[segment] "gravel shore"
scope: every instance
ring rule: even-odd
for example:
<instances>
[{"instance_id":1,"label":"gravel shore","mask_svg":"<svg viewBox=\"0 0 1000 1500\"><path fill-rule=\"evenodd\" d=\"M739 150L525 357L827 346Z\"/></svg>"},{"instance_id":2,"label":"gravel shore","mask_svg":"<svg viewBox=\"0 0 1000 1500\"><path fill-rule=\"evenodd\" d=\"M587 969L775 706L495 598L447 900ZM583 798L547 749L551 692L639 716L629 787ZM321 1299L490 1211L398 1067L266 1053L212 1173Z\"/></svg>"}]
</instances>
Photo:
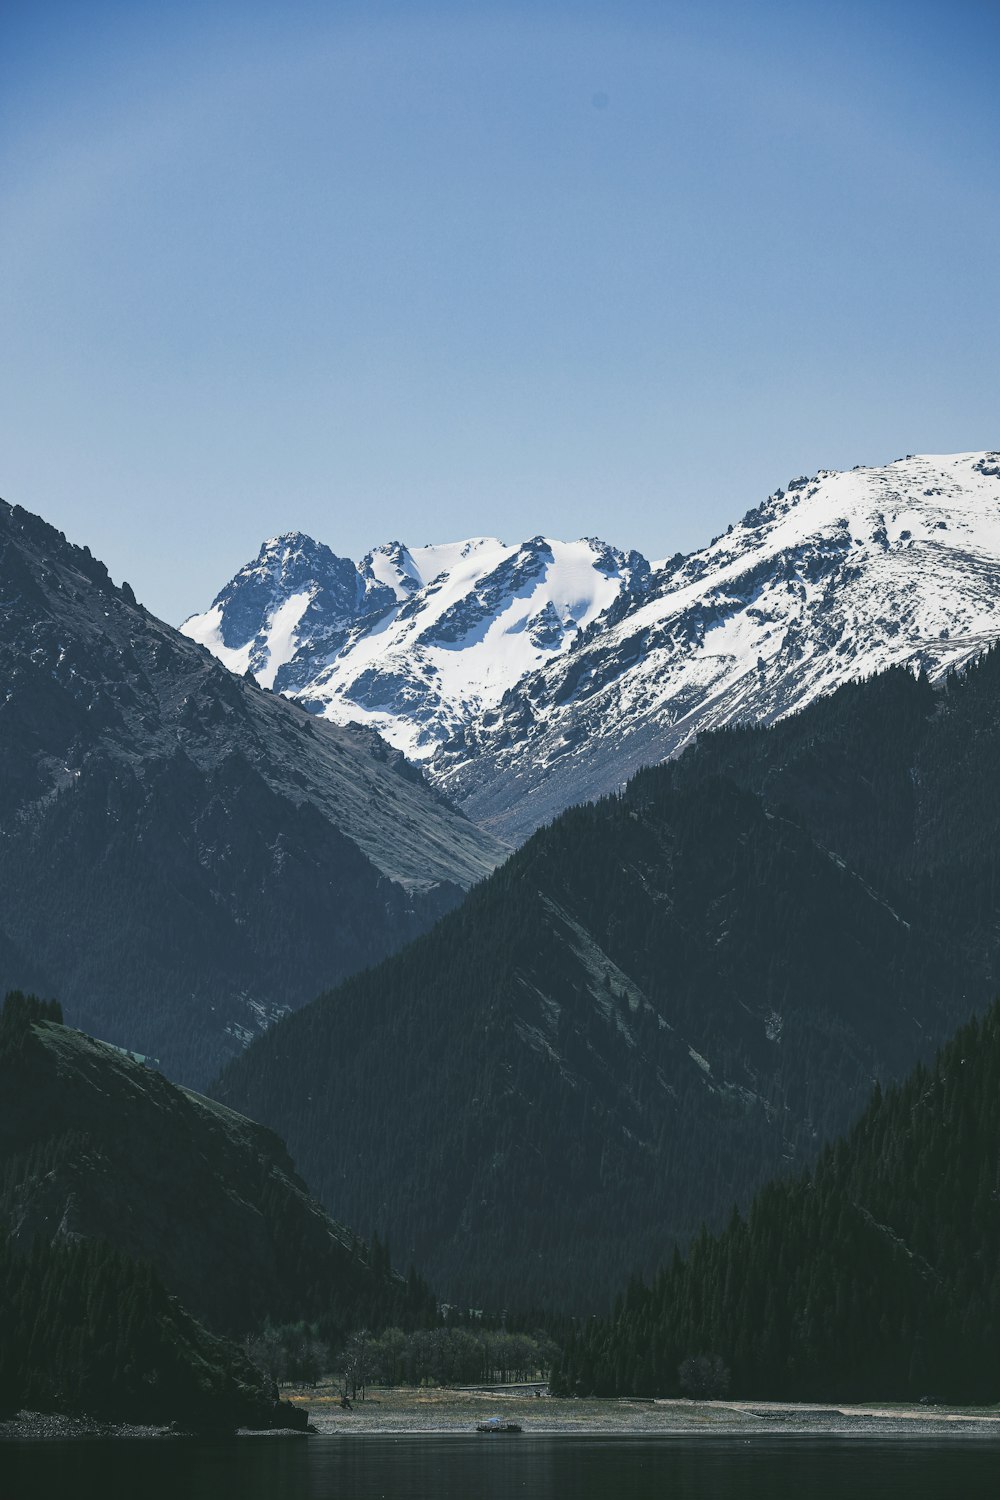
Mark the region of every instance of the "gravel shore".
<instances>
[{"instance_id":1,"label":"gravel shore","mask_svg":"<svg viewBox=\"0 0 1000 1500\"><path fill-rule=\"evenodd\" d=\"M375 1389L366 1401L356 1400L351 1411L341 1409L339 1392L331 1387L285 1391L283 1395L306 1409L317 1433L347 1436L474 1432L477 1423L495 1415L519 1423L525 1433L609 1436L790 1434L840 1436L879 1435L915 1439L946 1436L1000 1437L1000 1413L996 1410L894 1405L864 1406L750 1402L587 1398L562 1399L500 1390L415 1389L409 1388ZM186 1435L171 1427L105 1423L55 1414L24 1412L0 1423L0 1442L81 1439L175 1439ZM299 1437L305 1434L271 1430L239 1432L241 1437Z\"/></svg>"},{"instance_id":2,"label":"gravel shore","mask_svg":"<svg viewBox=\"0 0 1000 1500\"><path fill-rule=\"evenodd\" d=\"M710 1401L535 1397L521 1392L452 1390L374 1389L367 1400L355 1402L352 1412L340 1409L339 1394L330 1387L282 1393L309 1409L310 1420L319 1432L347 1435L474 1431L476 1423L494 1415L520 1423L525 1433L615 1435L696 1434L738 1435L773 1433L856 1435L867 1433L915 1438L948 1435L1000 1436L1000 1411L936 1407L823 1405Z\"/></svg>"},{"instance_id":3,"label":"gravel shore","mask_svg":"<svg viewBox=\"0 0 1000 1500\"><path fill-rule=\"evenodd\" d=\"M0 1421L0 1441L37 1441L51 1439L159 1438L176 1436L170 1427L110 1423L58 1414L21 1411L13 1417Z\"/></svg>"},{"instance_id":4,"label":"gravel shore","mask_svg":"<svg viewBox=\"0 0 1000 1500\"><path fill-rule=\"evenodd\" d=\"M22 1411L12 1417L0 1420L0 1443L11 1441L27 1442L49 1440L174 1439L194 1436L175 1425L117 1424L59 1414ZM239 1429L233 1435L238 1437L271 1438L304 1438L307 1434L298 1430L275 1428Z\"/></svg>"}]
</instances>

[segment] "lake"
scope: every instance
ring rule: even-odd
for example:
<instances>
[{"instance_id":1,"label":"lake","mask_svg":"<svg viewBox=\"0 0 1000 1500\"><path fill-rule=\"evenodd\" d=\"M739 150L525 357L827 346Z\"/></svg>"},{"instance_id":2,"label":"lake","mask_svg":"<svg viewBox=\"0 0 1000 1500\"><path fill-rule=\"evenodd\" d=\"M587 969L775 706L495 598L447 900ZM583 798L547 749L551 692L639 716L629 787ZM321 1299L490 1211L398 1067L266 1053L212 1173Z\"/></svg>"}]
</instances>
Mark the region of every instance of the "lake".
<instances>
[{"instance_id":1,"label":"lake","mask_svg":"<svg viewBox=\"0 0 1000 1500\"><path fill-rule=\"evenodd\" d=\"M0 1497L4 1500L213 1500L655 1500L873 1500L877 1497L903 1497L907 1500L994 1500L1000 1492L1000 1442L961 1436L945 1439L820 1439L799 1435L753 1438L524 1435L511 1438L424 1434L399 1436L319 1436L308 1439L247 1438L221 1442L182 1440L60 1441L0 1444Z\"/></svg>"}]
</instances>

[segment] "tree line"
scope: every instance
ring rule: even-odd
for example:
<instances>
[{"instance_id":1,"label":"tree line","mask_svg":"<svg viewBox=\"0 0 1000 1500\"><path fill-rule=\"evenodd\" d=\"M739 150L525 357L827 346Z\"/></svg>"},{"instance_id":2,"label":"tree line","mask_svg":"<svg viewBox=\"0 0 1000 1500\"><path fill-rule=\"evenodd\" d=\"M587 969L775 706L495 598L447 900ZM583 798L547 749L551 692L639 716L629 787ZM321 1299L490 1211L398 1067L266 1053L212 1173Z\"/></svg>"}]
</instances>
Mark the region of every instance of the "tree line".
<instances>
[{"instance_id":1,"label":"tree line","mask_svg":"<svg viewBox=\"0 0 1000 1500\"><path fill-rule=\"evenodd\" d=\"M323 1338L319 1325L303 1323L266 1327L244 1341L247 1355L276 1382L314 1385L336 1373L350 1398L364 1397L370 1386L491 1384L545 1380L559 1351L551 1336L542 1329L530 1334L498 1328L447 1325L406 1331L396 1325L377 1332L358 1327L332 1344Z\"/></svg>"},{"instance_id":2,"label":"tree line","mask_svg":"<svg viewBox=\"0 0 1000 1500\"><path fill-rule=\"evenodd\" d=\"M75 1242L50 1246L38 1241L29 1255L17 1254L5 1236L0 1244L0 1414L24 1409L86 1415L117 1422L178 1422L201 1429L301 1424L301 1418L289 1407L279 1411L274 1386L236 1347L206 1331L167 1293L150 1265L135 1261L103 1242Z\"/></svg>"}]
</instances>

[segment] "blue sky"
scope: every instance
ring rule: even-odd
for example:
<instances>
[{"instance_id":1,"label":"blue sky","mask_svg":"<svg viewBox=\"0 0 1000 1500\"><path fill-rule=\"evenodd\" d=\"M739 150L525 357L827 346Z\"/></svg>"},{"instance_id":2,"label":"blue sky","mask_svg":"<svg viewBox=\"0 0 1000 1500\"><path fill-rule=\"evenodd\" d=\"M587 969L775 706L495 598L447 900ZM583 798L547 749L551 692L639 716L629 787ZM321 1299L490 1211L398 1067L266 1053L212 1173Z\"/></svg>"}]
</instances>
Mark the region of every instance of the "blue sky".
<instances>
[{"instance_id":1,"label":"blue sky","mask_svg":"<svg viewBox=\"0 0 1000 1500\"><path fill-rule=\"evenodd\" d=\"M268 534L301 527L349 556L396 536L415 545L470 534L600 536L658 557L703 543L793 474L936 451L1000 446L1000 90L996 85L1000 8L996 0L643 3L219 3L6 0L0 9L0 491L84 541L155 611L176 622L206 602Z\"/></svg>"}]
</instances>

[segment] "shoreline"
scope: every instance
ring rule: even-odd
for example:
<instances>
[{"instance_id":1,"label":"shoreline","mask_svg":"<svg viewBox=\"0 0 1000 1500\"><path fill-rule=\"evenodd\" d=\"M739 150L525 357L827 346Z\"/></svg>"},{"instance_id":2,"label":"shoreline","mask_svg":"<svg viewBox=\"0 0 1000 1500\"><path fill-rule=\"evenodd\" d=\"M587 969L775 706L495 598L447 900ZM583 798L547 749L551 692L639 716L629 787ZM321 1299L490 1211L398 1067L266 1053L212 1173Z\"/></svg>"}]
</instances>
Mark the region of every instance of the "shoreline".
<instances>
[{"instance_id":1,"label":"shoreline","mask_svg":"<svg viewBox=\"0 0 1000 1500\"><path fill-rule=\"evenodd\" d=\"M118 1441L159 1440L182 1441L205 1440L207 1434L185 1429L175 1424L145 1424L119 1423L62 1413L35 1412L23 1409L13 1415L0 1418L0 1445L7 1442ZM309 1435L306 1431L292 1428L239 1428L230 1433L218 1434L222 1442L234 1438L290 1438L303 1439Z\"/></svg>"},{"instance_id":2,"label":"shoreline","mask_svg":"<svg viewBox=\"0 0 1000 1500\"><path fill-rule=\"evenodd\" d=\"M242 1429L216 1438L224 1443L236 1438L374 1437L471 1436L478 1422L494 1414L522 1424L522 1436L613 1438L640 1437L799 1438L891 1437L914 1441L939 1438L1000 1438L1000 1410L992 1408L929 1407L900 1404L808 1403L632 1398L537 1397L501 1390L470 1391L451 1388L379 1388L348 1412L339 1407L339 1393L328 1387L327 1392L298 1388L282 1392L294 1405L308 1409L312 1433L288 1429ZM118 1424L58 1414L23 1411L0 1423L0 1442L213 1440L209 1435L187 1432L170 1425ZM489 1440L515 1441L516 1434Z\"/></svg>"},{"instance_id":3,"label":"shoreline","mask_svg":"<svg viewBox=\"0 0 1000 1500\"><path fill-rule=\"evenodd\" d=\"M754 1435L847 1436L864 1434L918 1438L944 1436L1000 1437L1000 1412L995 1408L926 1407L902 1404L808 1403L633 1398L535 1397L502 1389L474 1391L449 1388L377 1388L366 1401L357 1401L352 1412L341 1411L338 1393L296 1389L282 1393L295 1404L305 1405L318 1434L344 1436L392 1436L475 1433L476 1423L494 1415L520 1423L525 1435L600 1437L713 1435L748 1438Z\"/></svg>"}]
</instances>

